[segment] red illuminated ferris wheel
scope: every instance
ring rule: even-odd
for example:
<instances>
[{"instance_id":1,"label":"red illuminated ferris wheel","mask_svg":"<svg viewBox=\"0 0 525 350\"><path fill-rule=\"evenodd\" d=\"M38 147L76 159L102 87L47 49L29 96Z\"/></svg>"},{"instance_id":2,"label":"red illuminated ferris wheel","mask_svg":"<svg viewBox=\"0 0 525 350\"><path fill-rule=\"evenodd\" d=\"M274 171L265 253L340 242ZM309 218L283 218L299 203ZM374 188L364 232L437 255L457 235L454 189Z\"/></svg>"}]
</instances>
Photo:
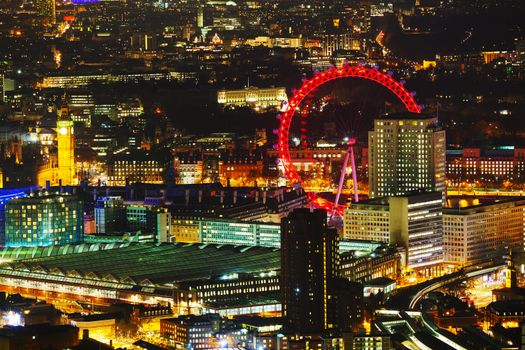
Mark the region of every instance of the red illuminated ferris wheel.
<instances>
[{"instance_id":1,"label":"red illuminated ferris wheel","mask_svg":"<svg viewBox=\"0 0 525 350\"><path fill-rule=\"evenodd\" d=\"M344 65L340 68L333 67L326 71L316 74L313 78L306 80L300 88L294 94L289 101L285 110L280 117L281 121L278 131L278 142L277 147L279 151L279 158L284 171L284 176L294 183L302 183L303 182L298 172L291 159L289 146L290 144L289 136L291 124L296 112L301 112L302 105L310 103L305 99L323 85L331 81L346 78L355 78L367 80L378 84L384 87L394 94L403 104L408 111L414 113L420 113L420 107L415 101L412 94L403 87L403 85L395 80L388 74L381 72L374 68L369 68L362 66L356 66ZM348 142L348 149L344 160L335 201L333 202L321 197L317 194L309 191L308 196L313 205L326 210L330 213L341 215L346 207L338 203L341 192L346 168L350 159L351 163L354 189L354 200L358 201L357 192L357 183L353 150L355 139L351 138Z\"/></svg>"}]
</instances>

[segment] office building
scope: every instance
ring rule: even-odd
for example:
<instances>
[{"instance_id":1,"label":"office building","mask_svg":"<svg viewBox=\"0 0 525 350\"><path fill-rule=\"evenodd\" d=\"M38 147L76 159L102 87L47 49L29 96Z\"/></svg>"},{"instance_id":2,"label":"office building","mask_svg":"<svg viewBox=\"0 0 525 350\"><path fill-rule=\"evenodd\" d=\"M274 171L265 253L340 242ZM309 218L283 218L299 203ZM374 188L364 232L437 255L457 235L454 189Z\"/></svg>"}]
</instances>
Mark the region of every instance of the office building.
<instances>
[{"instance_id":1,"label":"office building","mask_svg":"<svg viewBox=\"0 0 525 350\"><path fill-rule=\"evenodd\" d=\"M388 198L383 197L359 202L353 202L345 209L343 219L343 237L348 239L357 240L369 240L387 243L390 243L390 215L388 202Z\"/></svg>"},{"instance_id":2,"label":"office building","mask_svg":"<svg viewBox=\"0 0 525 350\"><path fill-rule=\"evenodd\" d=\"M5 226L6 246L32 246L59 245L71 243L80 243L83 239L83 206L82 201L73 196L66 194L54 194L45 192L41 192L24 198L18 198L10 200L5 207Z\"/></svg>"},{"instance_id":3,"label":"office building","mask_svg":"<svg viewBox=\"0 0 525 350\"><path fill-rule=\"evenodd\" d=\"M158 242L167 242L171 240L171 214L168 209L162 206L162 200L158 198L150 198L146 197L144 202L126 202L125 205L127 228L132 231L140 231L146 233L155 233Z\"/></svg>"},{"instance_id":4,"label":"office building","mask_svg":"<svg viewBox=\"0 0 525 350\"><path fill-rule=\"evenodd\" d=\"M464 199L450 199L447 206L443 211L443 245L445 262L460 265L469 265L485 261L504 254L510 250L523 250L523 237L525 230L525 199L509 199L496 201L487 199L480 200Z\"/></svg>"},{"instance_id":5,"label":"office building","mask_svg":"<svg viewBox=\"0 0 525 350\"><path fill-rule=\"evenodd\" d=\"M443 260L443 246L442 199L440 192L431 192L427 193L414 193L402 196L395 196L387 198L378 198L358 203L352 203L345 211L343 236L348 239L363 239L368 236L373 239L401 247L405 251L401 258L401 266L406 269L430 269L427 273L437 273L436 268Z\"/></svg>"},{"instance_id":6,"label":"office building","mask_svg":"<svg viewBox=\"0 0 525 350\"><path fill-rule=\"evenodd\" d=\"M440 265L443 261L442 202L442 194L439 192L433 192L403 196L398 196L389 198L391 243L405 249L405 259L407 268L413 270L425 270L425 273L435 275L439 274Z\"/></svg>"},{"instance_id":7,"label":"office building","mask_svg":"<svg viewBox=\"0 0 525 350\"><path fill-rule=\"evenodd\" d=\"M5 246L5 207L8 202L12 199L22 197L26 197L29 189L2 189L0 186L0 246ZM0 170L0 176L1 174L1 168Z\"/></svg>"},{"instance_id":8,"label":"office building","mask_svg":"<svg viewBox=\"0 0 525 350\"><path fill-rule=\"evenodd\" d=\"M207 314L205 315L188 315L175 318L163 319L160 322L160 332L163 337L167 339L169 343L173 346L177 344L185 348L201 349L204 350L214 348L212 340L214 335L220 328L220 324L221 320L218 314Z\"/></svg>"},{"instance_id":9,"label":"office building","mask_svg":"<svg viewBox=\"0 0 525 350\"><path fill-rule=\"evenodd\" d=\"M123 232L126 228L126 209L122 198L117 196L112 196L108 197L104 197L98 198L95 205L94 214L95 230L97 234L104 234L118 232Z\"/></svg>"},{"instance_id":10,"label":"office building","mask_svg":"<svg viewBox=\"0 0 525 350\"><path fill-rule=\"evenodd\" d=\"M351 281L345 278L338 278L335 282L334 296L336 305L335 313L336 315L336 322L337 328L343 331L352 331L356 332L361 326L363 320L364 312L363 287L361 283Z\"/></svg>"},{"instance_id":11,"label":"office building","mask_svg":"<svg viewBox=\"0 0 525 350\"><path fill-rule=\"evenodd\" d=\"M114 155L108 159L108 186L122 186L135 183L164 184L167 174L167 168L171 161L169 154L162 154L158 152L154 154L140 151L135 151L128 154L122 154Z\"/></svg>"},{"instance_id":12,"label":"office building","mask_svg":"<svg viewBox=\"0 0 525 350\"><path fill-rule=\"evenodd\" d=\"M282 219L281 252L281 288L283 305L282 309L284 322L283 326L286 332L323 332L335 329L337 321L335 290L339 264L337 231L327 227L327 216L324 210L315 210L311 213L309 209L295 209L287 218Z\"/></svg>"},{"instance_id":13,"label":"office building","mask_svg":"<svg viewBox=\"0 0 525 350\"><path fill-rule=\"evenodd\" d=\"M340 272L340 276L356 282L364 283L379 278L385 278L397 279L401 271L401 254L396 247L384 245L378 248L372 252L361 256L354 251L342 252L340 256L341 263Z\"/></svg>"},{"instance_id":14,"label":"office building","mask_svg":"<svg viewBox=\"0 0 525 350\"><path fill-rule=\"evenodd\" d=\"M229 317L244 314L253 314L265 312L280 315L281 308L280 299L279 276L277 271L269 271L261 273L233 273L206 280L184 282L179 285L180 289L193 291L197 298L199 303L204 305L205 312L217 313L222 316Z\"/></svg>"},{"instance_id":15,"label":"office building","mask_svg":"<svg viewBox=\"0 0 525 350\"><path fill-rule=\"evenodd\" d=\"M369 156L369 193L371 198L378 197L402 195L418 190L433 191L444 193L445 169L445 131L440 128L437 123L437 118L418 114L406 113L402 114L388 115L374 121L374 130L369 132L368 138Z\"/></svg>"},{"instance_id":16,"label":"office building","mask_svg":"<svg viewBox=\"0 0 525 350\"><path fill-rule=\"evenodd\" d=\"M196 243L229 244L253 246L280 247L280 236L281 228L279 224L259 222L245 222L235 219L219 219L207 218L185 217L178 216L173 219L171 228L172 236L172 241L183 243Z\"/></svg>"}]
</instances>

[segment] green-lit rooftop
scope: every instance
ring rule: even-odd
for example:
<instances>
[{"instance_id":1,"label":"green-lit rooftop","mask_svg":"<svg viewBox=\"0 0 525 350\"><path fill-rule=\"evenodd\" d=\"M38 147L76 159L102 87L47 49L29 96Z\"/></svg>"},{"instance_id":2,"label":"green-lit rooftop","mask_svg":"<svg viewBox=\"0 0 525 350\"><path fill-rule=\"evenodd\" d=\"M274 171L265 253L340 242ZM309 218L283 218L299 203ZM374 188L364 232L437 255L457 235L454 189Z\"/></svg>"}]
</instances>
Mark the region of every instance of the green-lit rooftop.
<instances>
[{"instance_id":1,"label":"green-lit rooftop","mask_svg":"<svg viewBox=\"0 0 525 350\"><path fill-rule=\"evenodd\" d=\"M76 283L126 289L135 286L154 285L158 286L170 283L205 279L237 273L255 273L280 269L280 253L278 249L271 248L223 245L167 243L157 244L95 245L71 245L66 248L54 247L41 247L26 249L14 249L3 252L4 261L10 258L16 260L0 264L0 278L25 277L30 279ZM20 260L20 255L27 257Z\"/></svg>"}]
</instances>

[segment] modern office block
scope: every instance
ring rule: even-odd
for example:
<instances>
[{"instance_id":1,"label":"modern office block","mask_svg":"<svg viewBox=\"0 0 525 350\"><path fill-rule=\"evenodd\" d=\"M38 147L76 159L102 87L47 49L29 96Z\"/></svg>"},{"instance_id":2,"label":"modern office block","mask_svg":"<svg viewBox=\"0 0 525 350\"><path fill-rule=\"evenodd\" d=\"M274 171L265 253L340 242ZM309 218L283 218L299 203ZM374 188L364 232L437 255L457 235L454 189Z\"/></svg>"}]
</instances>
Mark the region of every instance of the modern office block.
<instances>
[{"instance_id":1,"label":"modern office block","mask_svg":"<svg viewBox=\"0 0 525 350\"><path fill-rule=\"evenodd\" d=\"M445 155L446 151L445 132L438 126L436 117L431 117L419 114L405 113L403 114L387 115L374 121L374 130L369 132L368 140L369 150L369 192L371 198L378 197L401 195L420 190L444 192L445 172Z\"/></svg>"},{"instance_id":2,"label":"modern office block","mask_svg":"<svg viewBox=\"0 0 525 350\"><path fill-rule=\"evenodd\" d=\"M11 199L6 205L5 212L5 226L6 246L34 246L57 245L82 242L83 238L83 203L75 197L67 194L52 194L43 192L23 198Z\"/></svg>"}]
</instances>

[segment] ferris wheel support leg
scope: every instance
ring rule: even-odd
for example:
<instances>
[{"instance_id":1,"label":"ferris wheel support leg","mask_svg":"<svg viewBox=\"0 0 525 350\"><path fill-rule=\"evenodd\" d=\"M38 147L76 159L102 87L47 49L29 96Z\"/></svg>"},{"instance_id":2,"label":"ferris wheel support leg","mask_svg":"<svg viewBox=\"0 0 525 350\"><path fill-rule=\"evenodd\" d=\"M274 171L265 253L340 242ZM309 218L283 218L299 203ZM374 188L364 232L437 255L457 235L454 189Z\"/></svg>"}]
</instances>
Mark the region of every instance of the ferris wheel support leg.
<instances>
[{"instance_id":1,"label":"ferris wheel support leg","mask_svg":"<svg viewBox=\"0 0 525 350\"><path fill-rule=\"evenodd\" d=\"M348 143L348 148L344 160L339 180L338 187L334 204L334 208L332 212L331 217L333 217L336 213L337 208L342 190L345 174L348 165L348 161L350 158L351 164L352 174L354 194L354 201L358 203L359 197L358 199L357 180L357 174L355 165L354 146L356 140L352 138Z\"/></svg>"},{"instance_id":2,"label":"ferris wheel support leg","mask_svg":"<svg viewBox=\"0 0 525 350\"><path fill-rule=\"evenodd\" d=\"M354 194L354 202L358 202L359 201L358 192L357 173L355 164L354 149L354 144L350 144L349 148L350 152L350 156L352 173L353 186Z\"/></svg>"},{"instance_id":3,"label":"ferris wheel support leg","mask_svg":"<svg viewBox=\"0 0 525 350\"><path fill-rule=\"evenodd\" d=\"M337 207L339 203L340 196L341 194L344 181L345 174L348 163L348 161L350 157L350 151L352 147L350 144L349 144L343 163L338 184L338 188L336 194L333 211L331 216L333 217L335 215Z\"/></svg>"}]
</instances>

